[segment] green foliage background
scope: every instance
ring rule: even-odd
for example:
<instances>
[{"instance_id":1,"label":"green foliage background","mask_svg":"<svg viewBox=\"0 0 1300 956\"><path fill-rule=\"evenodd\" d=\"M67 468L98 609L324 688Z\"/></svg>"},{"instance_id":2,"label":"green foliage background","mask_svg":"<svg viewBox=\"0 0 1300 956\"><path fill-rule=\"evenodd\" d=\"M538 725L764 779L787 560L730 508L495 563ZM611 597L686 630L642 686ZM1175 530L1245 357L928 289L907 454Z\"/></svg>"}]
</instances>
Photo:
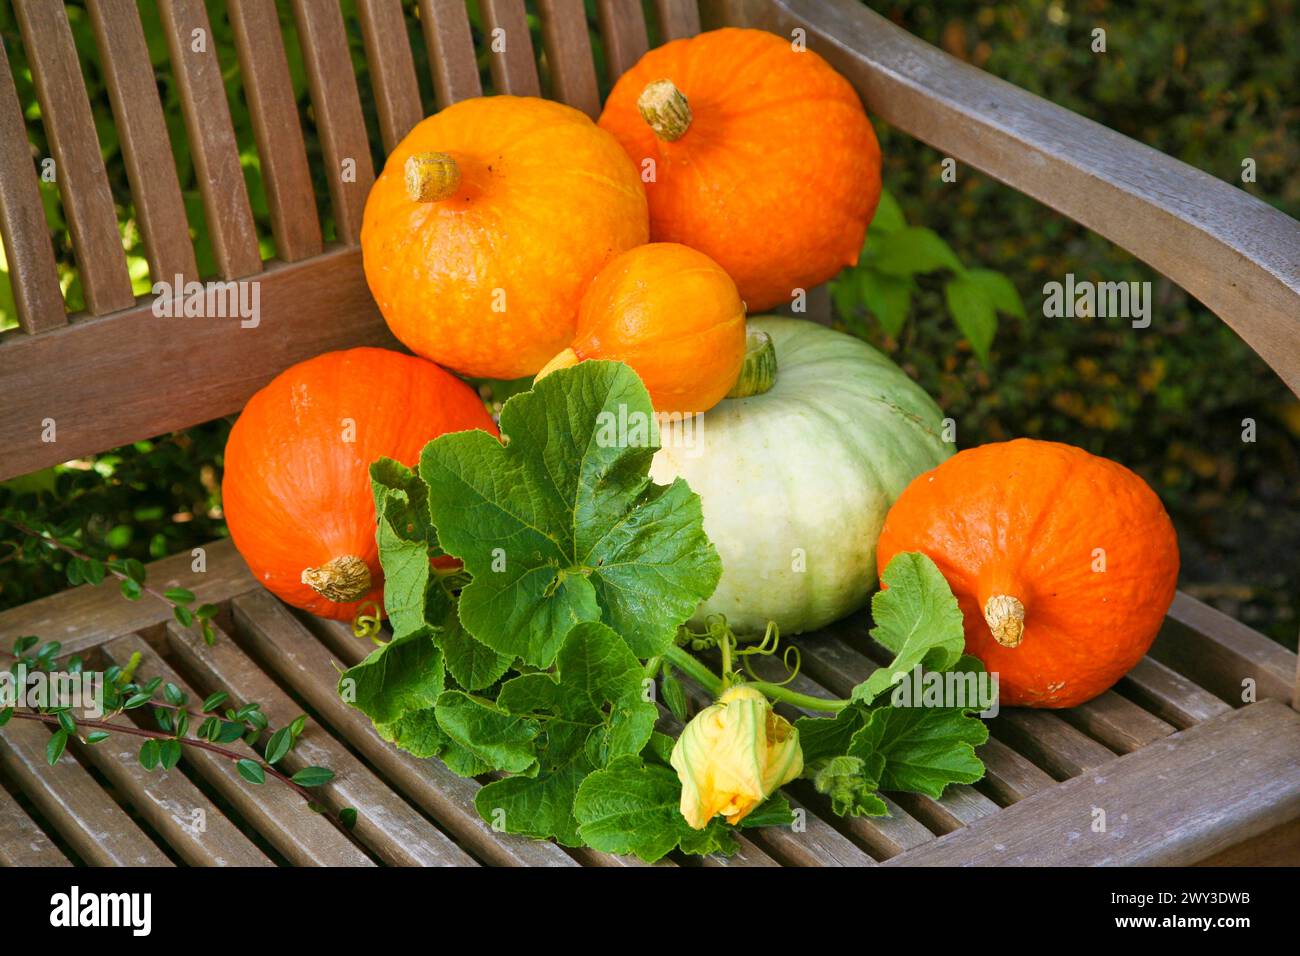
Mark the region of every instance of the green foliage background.
<instances>
[{"instance_id":1,"label":"green foliage background","mask_svg":"<svg viewBox=\"0 0 1300 956\"><path fill-rule=\"evenodd\" d=\"M987 363L977 358L943 295L952 269L916 275L907 320L884 314L866 262L835 282L834 299L839 323L891 354L957 419L961 446L1025 435L1067 441L1122 461L1152 482L1176 519L1183 555L1182 587L1294 647L1300 572L1300 405L1256 355L1199 303L1121 250L1035 202L959 163L957 183L940 181L941 154L876 120L885 159L884 180L908 225L933 230L966 267L1002 272L1020 294L1026 317L1001 308ZM959 58L1235 184L1300 219L1300 17L1295 0L981 1L869 0L870 7ZM95 555L152 559L225 534L219 495L221 452L230 423L219 421L0 484L0 505L61 526ZM91 24L82 2L66 3L118 209L135 291L148 291L148 277ZM1134 331L1125 320L1043 319L1041 289L1072 271L1079 280L1153 282L1153 326ZM140 3L202 272L215 272L169 55L153 1ZM224 1L207 2L265 258L275 255L264 189ZM66 586L65 569L0 527L0 607L18 604ZM28 120L34 156L48 156L39 108L9 0L0 0L0 32ZM312 164L319 175L319 147L293 18L282 1L282 27ZM57 190L49 183L42 189L68 305L80 309L81 295ZM377 166L383 159L354 0L343 0L343 9ZM425 105L432 109L433 93L423 39L412 17L411 43ZM13 325L13 298L0 260L0 330ZM316 190L327 238L333 227L324 180ZM1258 182L1240 185L1241 160L1256 160ZM1091 53L1091 30L1107 31L1107 53ZM1259 423L1256 443L1241 442L1243 417ZM592 34L599 75L605 76L599 36ZM477 39L481 34L477 5L470 4ZM493 89L483 60L484 90Z\"/></svg>"}]
</instances>

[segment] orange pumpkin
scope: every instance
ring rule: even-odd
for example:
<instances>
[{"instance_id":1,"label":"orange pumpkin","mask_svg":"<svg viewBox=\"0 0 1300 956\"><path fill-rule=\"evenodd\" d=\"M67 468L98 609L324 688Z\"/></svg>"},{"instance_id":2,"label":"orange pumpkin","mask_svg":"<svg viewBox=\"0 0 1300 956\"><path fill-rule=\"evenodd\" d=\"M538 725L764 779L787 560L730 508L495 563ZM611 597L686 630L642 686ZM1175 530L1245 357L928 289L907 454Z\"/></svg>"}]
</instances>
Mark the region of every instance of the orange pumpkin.
<instances>
[{"instance_id":1,"label":"orange pumpkin","mask_svg":"<svg viewBox=\"0 0 1300 956\"><path fill-rule=\"evenodd\" d=\"M587 282L612 256L648 240L647 204L636 171L615 140L577 109L537 98L497 96L461 101L418 123L393 151L368 196L361 234L364 268L370 289L392 332L414 352L466 375L499 378L530 376L573 339L578 302Z\"/></svg>"},{"instance_id":2,"label":"orange pumpkin","mask_svg":"<svg viewBox=\"0 0 1300 956\"><path fill-rule=\"evenodd\" d=\"M1065 444L1021 439L967 449L913 480L889 511L877 546L880 571L898 551L921 551L933 559L955 592L965 619L966 649L999 676L1003 704L1058 708L1074 706L1103 693L1140 660L1151 644L1174 597L1179 560L1175 531L1160 501L1143 480L1122 465Z\"/></svg>"},{"instance_id":3,"label":"orange pumpkin","mask_svg":"<svg viewBox=\"0 0 1300 956\"><path fill-rule=\"evenodd\" d=\"M797 289L808 290L856 262L881 189L879 146L855 89L817 54L793 49L790 41L764 31L729 28L671 42L650 51L614 85L598 124L615 135L641 169L649 202L652 240L681 242L708 254L732 276L751 314L793 301Z\"/></svg>"},{"instance_id":4,"label":"orange pumpkin","mask_svg":"<svg viewBox=\"0 0 1300 956\"><path fill-rule=\"evenodd\" d=\"M676 243L652 243L627 251L607 264L590 283L579 308L577 335L571 346L547 363L538 377L588 359L605 359L625 362L642 378L657 412L703 413L720 401L737 381L745 356L745 310L731 277L706 255Z\"/></svg>"},{"instance_id":5,"label":"orange pumpkin","mask_svg":"<svg viewBox=\"0 0 1300 956\"><path fill-rule=\"evenodd\" d=\"M427 360L373 347L325 353L286 369L250 399L230 433L224 455L223 507L233 541L257 579L285 602L324 617L351 620L365 601L383 607L381 570L376 545L376 520L368 466L383 455L413 467L425 443L447 432L479 428L498 434L478 394L461 381Z\"/></svg>"}]
</instances>

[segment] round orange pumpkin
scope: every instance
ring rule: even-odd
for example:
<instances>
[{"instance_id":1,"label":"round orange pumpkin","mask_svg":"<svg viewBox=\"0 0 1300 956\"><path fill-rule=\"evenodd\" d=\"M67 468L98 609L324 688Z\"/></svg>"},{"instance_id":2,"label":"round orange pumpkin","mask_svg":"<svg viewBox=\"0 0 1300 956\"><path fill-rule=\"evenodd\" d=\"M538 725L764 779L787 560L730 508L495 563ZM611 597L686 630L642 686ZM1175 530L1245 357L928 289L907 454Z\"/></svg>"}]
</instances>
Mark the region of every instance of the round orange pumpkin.
<instances>
[{"instance_id":1,"label":"round orange pumpkin","mask_svg":"<svg viewBox=\"0 0 1300 956\"><path fill-rule=\"evenodd\" d=\"M250 399L232 429L225 449L222 491L224 513L235 545L258 580L285 602L324 617L351 620L365 601L383 607L382 576L376 545L376 520L368 466L383 455L413 467L426 443L444 433L479 428L497 434L496 427L477 394L459 379L424 359L375 347L326 353L286 369Z\"/></svg>"},{"instance_id":2,"label":"round orange pumpkin","mask_svg":"<svg viewBox=\"0 0 1300 956\"><path fill-rule=\"evenodd\" d=\"M873 130L854 88L814 52L794 49L790 41L764 31L727 28L671 42L650 51L614 85L598 124L615 135L641 170L649 202L652 241L682 242L709 255L733 277L751 314L791 302L798 289L808 290L856 262L881 189L880 152Z\"/></svg>"},{"instance_id":3,"label":"round orange pumpkin","mask_svg":"<svg viewBox=\"0 0 1300 956\"><path fill-rule=\"evenodd\" d=\"M1107 690L1147 653L1175 594L1179 560L1175 529L1157 496L1140 477L1119 464L1066 444L1021 439L967 449L913 480L889 511L878 544L878 567L882 572L896 552L919 551L932 558L954 591L965 619L966 650L998 674L1003 704L1058 708L1075 706Z\"/></svg>"},{"instance_id":4,"label":"round orange pumpkin","mask_svg":"<svg viewBox=\"0 0 1300 956\"><path fill-rule=\"evenodd\" d=\"M534 374L573 338L578 302L587 282L612 256L648 240L646 200L634 167L617 142L580 111L561 104L531 97L495 96L461 101L418 123L392 152L368 196L361 233L364 269L370 289L392 332L414 352L469 376L513 378Z\"/></svg>"},{"instance_id":5,"label":"round orange pumpkin","mask_svg":"<svg viewBox=\"0 0 1300 956\"><path fill-rule=\"evenodd\" d=\"M704 413L729 393L739 374L745 357L745 310L732 279L705 254L676 243L652 243L627 251L609 262L593 279L581 301L576 339L545 366L539 376L587 359L604 359L625 362L642 378L657 412Z\"/></svg>"}]
</instances>

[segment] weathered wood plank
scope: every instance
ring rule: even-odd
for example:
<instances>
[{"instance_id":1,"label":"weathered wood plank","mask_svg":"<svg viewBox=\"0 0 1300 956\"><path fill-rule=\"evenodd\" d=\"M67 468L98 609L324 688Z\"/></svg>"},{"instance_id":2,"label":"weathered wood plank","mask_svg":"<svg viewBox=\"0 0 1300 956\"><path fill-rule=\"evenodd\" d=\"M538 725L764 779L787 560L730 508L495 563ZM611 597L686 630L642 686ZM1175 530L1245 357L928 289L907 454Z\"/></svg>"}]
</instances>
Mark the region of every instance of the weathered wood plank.
<instances>
[{"instance_id":1,"label":"weathered wood plank","mask_svg":"<svg viewBox=\"0 0 1300 956\"><path fill-rule=\"evenodd\" d=\"M949 785L938 799L915 793L894 792L889 795L911 815L936 833L945 834L970 825L999 811L998 805L970 785Z\"/></svg>"},{"instance_id":2,"label":"weathered wood plank","mask_svg":"<svg viewBox=\"0 0 1300 956\"><path fill-rule=\"evenodd\" d=\"M462 0L419 0L418 8L432 73L437 103L440 109L464 99L482 95L482 89L466 7Z\"/></svg>"},{"instance_id":3,"label":"weathered wood plank","mask_svg":"<svg viewBox=\"0 0 1300 956\"><path fill-rule=\"evenodd\" d=\"M779 867L781 864L770 856L745 836L737 834L738 850L729 856L718 854L690 858L692 862L697 862L699 866L710 868L728 868Z\"/></svg>"},{"instance_id":4,"label":"weathered wood plank","mask_svg":"<svg viewBox=\"0 0 1300 956\"><path fill-rule=\"evenodd\" d=\"M386 154L391 152L397 144L424 115L401 0L369 0L357 7L378 114L381 136Z\"/></svg>"},{"instance_id":5,"label":"weathered wood plank","mask_svg":"<svg viewBox=\"0 0 1300 956\"><path fill-rule=\"evenodd\" d=\"M1085 703L1059 712L1065 721L1118 753L1128 753L1154 742L1175 732L1174 726L1148 713L1136 704L1112 691L1107 691Z\"/></svg>"},{"instance_id":6,"label":"weathered wood plank","mask_svg":"<svg viewBox=\"0 0 1300 956\"><path fill-rule=\"evenodd\" d=\"M24 118L14 85L6 53L0 43L0 229L19 323L24 332L33 334L66 324L67 318L58 277L48 225L45 218Z\"/></svg>"},{"instance_id":7,"label":"weathered wood plank","mask_svg":"<svg viewBox=\"0 0 1300 956\"><path fill-rule=\"evenodd\" d=\"M258 590L233 601L235 626L254 654L354 747L399 790L409 796L479 858L497 865L571 866L576 862L555 845L494 831L477 813L473 801L481 785L474 780L458 777L437 760L417 758L382 740L364 715L342 701L337 692L338 674L332 661L335 657L347 667L360 662L374 646L355 637L345 623L313 618L310 624L328 642L328 650L297 618L267 592Z\"/></svg>"},{"instance_id":8,"label":"weathered wood plank","mask_svg":"<svg viewBox=\"0 0 1300 956\"><path fill-rule=\"evenodd\" d=\"M583 0L539 0L543 39L547 65L552 84L552 97L585 112L594 119L600 114L601 106Z\"/></svg>"},{"instance_id":9,"label":"weathered wood plank","mask_svg":"<svg viewBox=\"0 0 1300 956\"><path fill-rule=\"evenodd\" d=\"M199 278L195 254L155 75L135 0L90 0L88 7L101 56L100 62L110 99L134 202L135 219L139 224L152 279L174 284L177 274L187 281Z\"/></svg>"},{"instance_id":10,"label":"weathered wood plank","mask_svg":"<svg viewBox=\"0 0 1300 956\"><path fill-rule=\"evenodd\" d=\"M943 839L894 858L887 865L1188 865L1300 817L1300 715L1277 701L1264 701L1198 724L1157 744L1118 758L1101 772L1085 774L1028 798ZM1105 832L1094 831L1095 807L1106 812Z\"/></svg>"},{"instance_id":11,"label":"weathered wood plank","mask_svg":"<svg viewBox=\"0 0 1300 956\"><path fill-rule=\"evenodd\" d=\"M129 442L187 427L238 411L256 390L289 365L328 350L365 345L399 347L380 316L364 281L359 250L335 247L310 260L294 264L273 264L258 277L260 320L247 328L239 318L159 319L152 314L152 298L116 315L78 321L33 337L15 329L0 335L0 390L5 396L5 414L0 417L0 480ZM57 442L42 441L47 417L57 422ZM50 369L75 370L77 389L67 388L67 375L50 375ZM193 358L202 355L203 374L197 376Z\"/></svg>"},{"instance_id":12,"label":"weathered wood plank","mask_svg":"<svg viewBox=\"0 0 1300 956\"><path fill-rule=\"evenodd\" d=\"M1231 710L1231 706L1175 671L1148 656L1143 658L1117 685L1115 689L1180 730Z\"/></svg>"},{"instance_id":13,"label":"weathered wood plank","mask_svg":"<svg viewBox=\"0 0 1300 956\"><path fill-rule=\"evenodd\" d=\"M291 864L303 866L373 866L373 860L321 815L311 812L299 795L273 781L257 788L240 778L233 762L224 756L187 746L182 756L234 809L236 813L259 833ZM128 635L103 645L102 652L105 662L125 665L136 652L142 656L138 672L141 676L161 676L181 689L193 701L201 701L205 696L177 674L145 641L135 635ZM258 754L240 740L225 746L255 760Z\"/></svg>"},{"instance_id":14,"label":"weathered wood plank","mask_svg":"<svg viewBox=\"0 0 1300 956\"><path fill-rule=\"evenodd\" d=\"M1026 708L1005 708L989 722L991 733L1059 780L1071 778L1110 763L1116 756L1113 752L1074 728L1057 715L1046 711Z\"/></svg>"},{"instance_id":15,"label":"weathered wood plank","mask_svg":"<svg viewBox=\"0 0 1300 956\"><path fill-rule=\"evenodd\" d=\"M338 4L316 0L293 0L292 5L299 34L313 105L313 115L320 135L338 240L351 247L358 244L364 204L374 180L374 169L354 71L352 66L342 14Z\"/></svg>"},{"instance_id":16,"label":"weathered wood plank","mask_svg":"<svg viewBox=\"0 0 1300 956\"><path fill-rule=\"evenodd\" d=\"M208 16L202 0L176 0L157 5L166 33L205 213L207 231L220 275L230 280L260 273L262 265L257 235L217 51Z\"/></svg>"},{"instance_id":17,"label":"weathered wood plank","mask_svg":"<svg viewBox=\"0 0 1300 956\"><path fill-rule=\"evenodd\" d=\"M1235 706L1241 706L1249 682L1258 700L1270 698L1288 702L1292 699L1297 666L1296 654L1234 619L1179 591L1176 596L1160 633L1149 655Z\"/></svg>"},{"instance_id":18,"label":"weathered wood plank","mask_svg":"<svg viewBox=\"0 0 1300 956\"><path fill-rule=\"evenodd\" d=\"M258 151L278 258L291 263L321 253L323 244L301 122L295 99L275 0L242 0L227 7L234 34Z\"/></svg>"},{"instance_id":19,"label":"weathered wood plank","mask_svg":"<svg viewBox=\"0 0 1300 956\"><path fill-rule=\"evenodd\" d=\"M45 753L51 734L43 722L14 718L9 721L0 737L0 762L44 816L84 861L95 866L173 866L172 862L93 779L70 752L65 752L54 767L48 765Z\"/></svg>"},{"instance_id":20,"label":"weathered wood plank","mask_svg":"<svg viewBox=\"0 0 1300 956\"><path fill-rule=\"evenodd\" d=\"M483 0L480 4L484 22L491 75L495 92L513 95L540 96L540 84L523 0Z\"/></svg>"},{"instance_id":21,"label":"weathered wood plank","mask_svg":"<svg viewBox=\"0 0 1300 956\"><path fill-rule=\"evenodd\" d=\"M30 634L62 643L62 654L77 654L111 638L146 628L171 618L170 605L147 595L138 601L128 601L120 593L116 579L109 576L100 586L82 585L0 612L0 639ZM162 590L175 585L195 592L198 603L218 603L259 586L229 540L225 539L204 546L205 572L193 572L194 558L187 552L161 559L146 566L148 586ZM0 646L0 653L9 651L9 641Z\"/></svg>"},{"instance_id":22,"label":"weathered wood plank","mask_svg":"<svg viewBox=\"0 0 1300 956\"><path fill-rule=\"evenodd\" d=\"M70 866L71 863L46 834L24 811L17 801L4 787L0 787L0 866L14 867L38 866L43 867Z\"/></svg>"},{"instance_id":23,"label":"weathered wood plank","mask_svg":"<svg viewBox=\"0 0 1300 956\"><path fill-rule=\"evenodd\" d=\"M320 725L310 721L293 748L276 766L290 775L308 766L325 767L335 772L333 781L313 791L323 804L337 811L353 807L359 812L353 834L388 864L411 866L473 866L477 863L441 831L414 810ZM172 624L167 627L167 640L180 659L215 688L228 692L235 707L258 700L273 729L289 725L303 710L219 629L216 643L209 647L195 631Z\"/></svg>"},{"instance_id":24,"label":"weathered wood plank","mask_svg":"<svg viewBox=\"0 0 1300 956\"><path fill-rule=\"evenodd\" d=\"M796 831L793 827L765 827L753 829L749 834L753 841L787 866L874 866L877 862L864 851L828 823L809 811L794 799L789 801L797 816L796 825L802 828Z\"/></svg>"},{"instance_id":25,"label":"weathered wood plank","mask_svg":"<svg viewBox=\"0 0 1300 956\"><path fill-rule=\"evenodd\" d=\"M975 785L1000 805L1006 806L1041 790L1055 786L1056 780L1025 757L1008 747L996 738L991 736L985 744L977 748L977 754L984 763L988 771L986 777Z\"/></svg>"},{"instance_id":26,"label":"weathered wood plank","mask_svg":"<svg viewBox=\"0 0 1300 956\"><path fill-rule=\"evenodd\" d=\"M661 34L665 43L671 40L691 37L699 33L701 28L700 16L696 0L656 0L656 10Z\"/></svg>"},{"instance_id":27,"label":"weathered wood plank","mask_svg":"<svg viewBox=\"0 0 1300 956\"><path fill-rule=\"evenodd\" d=\"M75 751L79 760L97 768L161 838L188 864L198 866L272 866L272 862L178 769L146 771L139 762L141 739L122 735L114 735L99 744L76 746Z\"/></svg>"},{"instance_id":28,"label":"weathered wood plank","mask_svg":"<svg viewBox=\"0 0 1300 956\"><path fill-rule=\"evenodd\" d=\"M856 86L871 114L1032 197L1126 249L1180 285L1234 329L1300 395L1300 223L1237 187L1005 82L926 43L855 0L764 0L739 4L757 25L786 36L795 25L806 29L809 45Z\"/></svg>"},{"instance_id":29,"label":"weathered wood plank","mask_svg":"<svg viewBox=\"0 0 1300 956\"><path fill-rule=\"evenodd\" d=\"M55 173L76 255L76 261L88 310L96 316L130 307L134 301L114 205L72 33L63 6L55 3L20 3L14 5L55 165ZM52 365L42 370L47 375Z\"/></svg>"},{"instance_id":30,"label":"weathered wood plank","mask_svg":"<svg viewBox=\"0 0 1300 956\"><path fill-rule=\"evenodd\" d=\"M598 21L606 58L608 77L611 84L636 63L649 47L647 31L640 0L597 0Z\"/></svg>"}]
</instances>

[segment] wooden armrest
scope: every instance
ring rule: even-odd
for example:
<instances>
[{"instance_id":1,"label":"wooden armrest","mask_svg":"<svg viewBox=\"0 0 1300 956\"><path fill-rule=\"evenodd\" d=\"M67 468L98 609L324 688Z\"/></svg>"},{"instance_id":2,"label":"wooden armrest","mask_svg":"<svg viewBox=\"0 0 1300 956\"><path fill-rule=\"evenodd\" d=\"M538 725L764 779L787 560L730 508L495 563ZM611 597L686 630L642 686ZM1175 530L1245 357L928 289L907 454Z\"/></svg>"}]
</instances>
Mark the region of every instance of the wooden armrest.
<instances>
[{"instance_id":1,"label":"wooden armrest","mask_svg":"<svg viewBox=\"0 0 1300 956\"><path fill-rule=\"evenodd\" d=\"M1053 208L1126 249L1177 283L1223 319L1300 395L1300 224L1240 189L947 55L853 0L736 0L712 5L721 18L789 35L797 26L807 31L807 43L854 83L870 113Z\"/></svg>"}]
</instances>

